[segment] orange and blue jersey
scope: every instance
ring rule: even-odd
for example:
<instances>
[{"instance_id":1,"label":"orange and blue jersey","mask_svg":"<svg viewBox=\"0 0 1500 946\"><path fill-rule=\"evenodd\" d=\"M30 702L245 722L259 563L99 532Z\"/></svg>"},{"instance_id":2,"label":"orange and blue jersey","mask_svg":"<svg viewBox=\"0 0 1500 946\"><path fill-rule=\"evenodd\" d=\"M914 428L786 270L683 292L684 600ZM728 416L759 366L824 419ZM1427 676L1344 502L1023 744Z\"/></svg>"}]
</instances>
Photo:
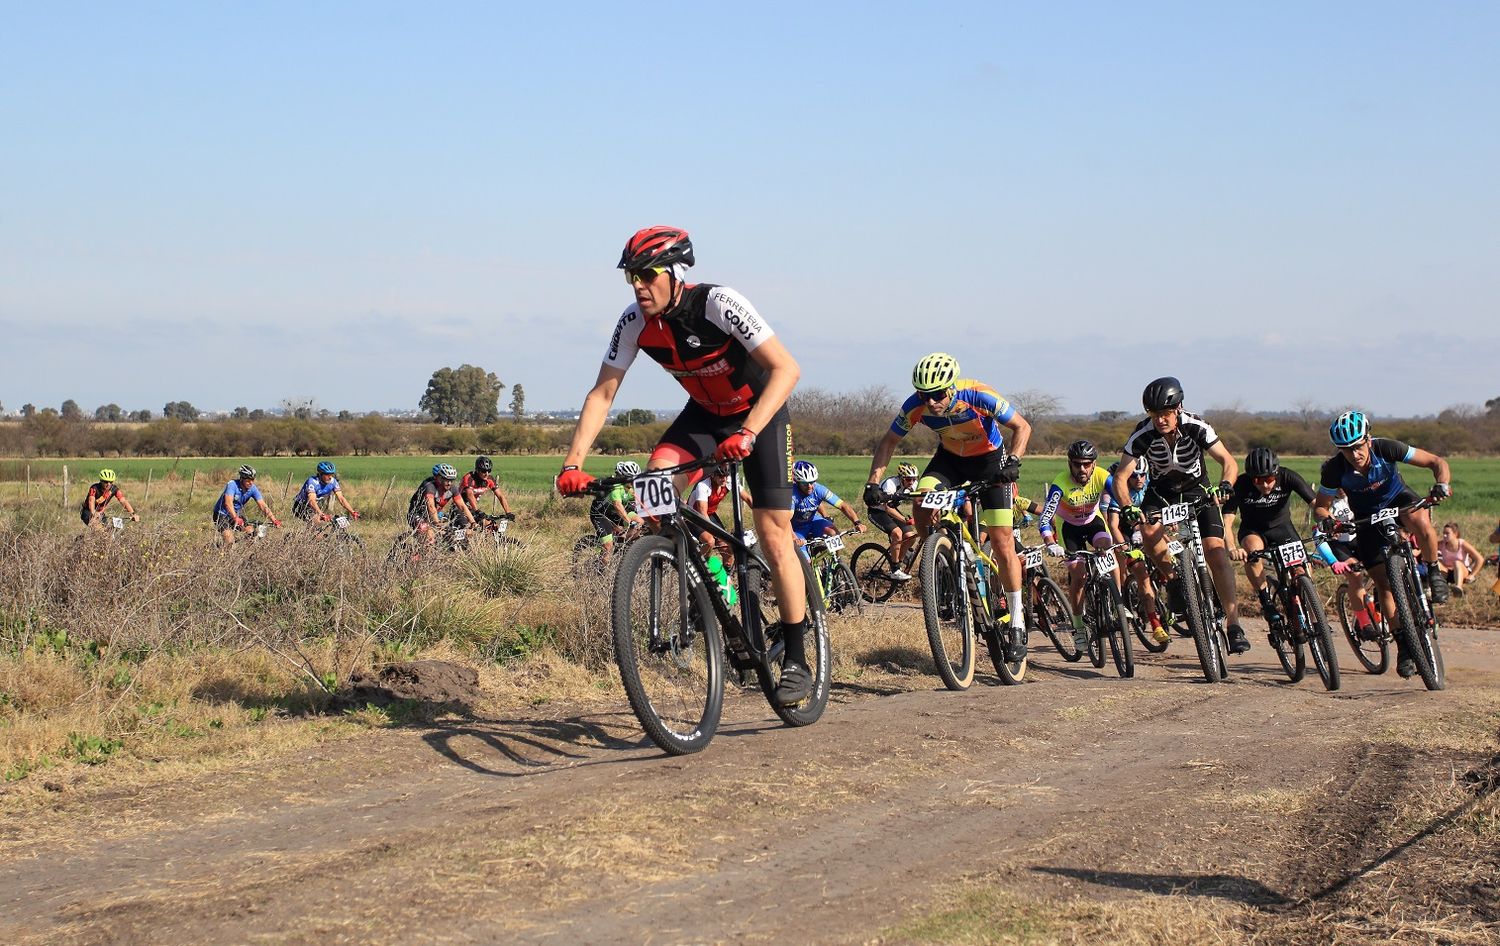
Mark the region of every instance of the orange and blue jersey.
<instances>
[{"instance_id":1,"label":"orange and blue jersey","mask_svg":"<svg viewBox=\"0 0 1500 946\"><path fill-rule=\"evenodd\" d=\"M920 396L914 393L906 399L889 429L902 438L919 423L935 431L943 449L962 457L982 456L1005 448L1001 427L1016 415L1011 404L988 385L972 379L962 379L956 382L956 396L946 412L934 413Z\"/></svg>"}]
</instances>

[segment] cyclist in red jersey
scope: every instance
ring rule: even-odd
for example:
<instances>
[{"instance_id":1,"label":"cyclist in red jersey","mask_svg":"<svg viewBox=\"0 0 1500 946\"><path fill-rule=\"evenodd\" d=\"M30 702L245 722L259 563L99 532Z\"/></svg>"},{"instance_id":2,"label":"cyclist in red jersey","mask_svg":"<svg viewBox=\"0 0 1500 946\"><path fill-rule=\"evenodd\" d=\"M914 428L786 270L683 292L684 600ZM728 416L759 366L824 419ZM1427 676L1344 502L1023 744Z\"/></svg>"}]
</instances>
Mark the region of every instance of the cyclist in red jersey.
<instances>
[{"instance_id":1,"label":"cyclist in red jersey","mask_svg":"<svg viewBox=\"0 0 1500 946\"><path fill-rule=\"evenodd\" d=\"M730 487L727 468L716 465L710 469L709 476L702 479L693 487L688 499L691 506L707 518L713 519L724 525L723 521L718 515L718 509L723 499L729 495ZM700 537L705 555L713 553L717 544L711 532L704 531ZM746 504L753 504L753 499L742 485L740 488L741 498Z\"/></svg>"},{"instance_id":2,"label":"cyclist in red jersey","mask_svg":"<svg viewBox=\"0 0 1500 946\"><path fill-rule=\"evenodd\" d=\"M628 240L619 262L636 300L620 316L595 383L586 398L557 486L564 496L584 492L593 478L579 468L604 424L625 373L642 351L677 378L691 398L653 452L647 468L661 469L710 455L721 461L740 461L752 497L755 530L771 570L786 646L782 676L774 698L783 706L805 700L813 684L805 653L806 589L791 530L792 438L786 402L801 373L796 361L746 298L726 286L686 283L687 268L696 262L688 232L675 227L659 226L640 230Z\"/></svg>"},{"instance_id":3,"label":"cyclist in red jersey","mask_svg":"<svg viewBox=\"0 0 1500 946\"><path fill-rule=\"evenodd\" d=\"M112 501L119 500L132 521L139 522L140 518L117 484L117 475L113 469L100 469L99 480L88 488L80 513L83 523L99 530L104 528L106 521L103 511Z\"/></svg>"}]
</instances>

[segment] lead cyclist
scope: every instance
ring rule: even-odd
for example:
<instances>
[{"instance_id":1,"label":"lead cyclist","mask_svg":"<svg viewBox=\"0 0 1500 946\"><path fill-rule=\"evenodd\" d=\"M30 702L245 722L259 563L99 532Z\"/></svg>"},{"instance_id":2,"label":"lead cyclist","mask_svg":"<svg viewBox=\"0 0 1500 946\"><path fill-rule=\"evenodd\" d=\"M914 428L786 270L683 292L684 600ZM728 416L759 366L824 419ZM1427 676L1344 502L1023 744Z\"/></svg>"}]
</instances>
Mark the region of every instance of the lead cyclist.
<instances>
[{"instance_id":1,"label":"lead cyclist","mask_svg":"<svg viewBox=\"0 0 1500 946\"><path fill-rule=\"evenodd\" d=\"M640 351L659 363L681 383L691 397L651 455L648 469L663 469L712 455L719 462L740 461L753 501L754 528L769 565L784 634L785 654L781 677L773 699L786 707L808 698L813 682L805 651L806 587L791 528L792 436L786 402L800 375L800 367L745 296L725 286L686 283L687 271L696 261L689 233L673 226L654 226L631 235L617 264L636 299L619 317L594 385L587 396L556 486L564 496L584 493L594 479L579 468L604 424L624 376ZM679 477L678 493L688 486L687 477Z\"/></svg>"}]
</instances>

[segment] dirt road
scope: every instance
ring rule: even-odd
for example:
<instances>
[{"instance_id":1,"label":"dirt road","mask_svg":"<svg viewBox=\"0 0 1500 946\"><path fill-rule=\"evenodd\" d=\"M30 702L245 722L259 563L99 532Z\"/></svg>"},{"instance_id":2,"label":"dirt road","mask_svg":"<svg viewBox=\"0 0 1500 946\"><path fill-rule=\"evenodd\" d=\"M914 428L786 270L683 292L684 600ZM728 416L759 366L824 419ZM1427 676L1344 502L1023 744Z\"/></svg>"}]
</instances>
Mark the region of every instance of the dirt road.
<instances>
[{"instance_id":1,"label":"dirt road","mask_svg":"<svg viewBox=\"0 0 1500 946\"><path fill-rule=\"evenodd\" d=\"M1104 928L1160 941L1421 941L1485 942L1500 936L1500 858L1493 790L1500 777L1500 632L1445 631L1449 690L1429 695L1414 681L1365 676L1344 652L1345 690L1328 695L1314 679L1289 686L1264 641L1233 665L1232 683L1204 685L1184 640L1128 681L1039 654L1032 683L1004 689L983 678L969 693L844 685L824 721L802 731L781 728L754 694L730 701L727 726L704 755L668 759L644 745L629 711L555 719L494 719L395 730L139 793L64 799L33 823L0 826L0 938L9 943L574 943L1067 941ZM962 938L969 923L993 938Z\"/></svg>"}]
</instances>

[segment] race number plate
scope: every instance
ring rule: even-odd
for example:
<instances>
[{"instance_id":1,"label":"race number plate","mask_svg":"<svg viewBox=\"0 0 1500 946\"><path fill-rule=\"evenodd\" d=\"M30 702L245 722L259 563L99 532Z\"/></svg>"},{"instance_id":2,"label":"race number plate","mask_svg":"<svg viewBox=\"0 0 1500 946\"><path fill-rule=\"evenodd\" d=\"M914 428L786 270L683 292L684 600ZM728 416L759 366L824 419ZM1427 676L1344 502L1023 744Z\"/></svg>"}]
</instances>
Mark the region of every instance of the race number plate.
<instances>
[{"instance_id":1,"label":"race number plate","mask_svg":"<svg viewBox=\"0 0 1500 946\"><path fill-rule=\"evenodd\" d=\"M496 535L505 535L510 524L510 519L500 519L496 525Z\"/></svg>"},{"instance_id":2,"label":"race number plate","mask_svg":"<svg viewBox=\"0 0 1500 946\"><path fill-rule=\"evenodd\" d=\"M839 535L826 536L824 541L826 549L830 552L836 552L843 549L845 546L843 539Z\"/></svg>"},{"instance_id":3,"label":"race number plate","mask_svg":"<svg viewBox=\"0 0 1500 946\"><path fill-rule=\"evenodd\" d=\"M124 529L123 522L123 518L117 516L115 517L110 517L109 521L110 525L113 529L120 530Z\"/></svg>"},{"instance_id":4,"label":"race number plate","mask_svg":"<svg viewBox=\"0 0 1500 946\"><path fill-rule=\"evenodd\" d=\"M336 528L341 529L347 529L349 525L349 520L347 516L337 516L334 520L333 520Z\"/></svg>"},{"instance_id":5,"label":"race number plate","mask_svg":"<svg viewBox=\"0 0 1500 946\"><path fill-rule=\"evenodd\" d=\"M1170 554L1175 556L1180 555L1184 552L1185 547L1181 542L1174 539L1168 542L1168 549Z\"/></svg>"},{"instance_id":6,"label":"race number plate","mask_svg":"<svg viewBox=\"0 0 1500 946\"><path fill-rule=\"evenodd\" d=\"M955 508L957 504L958 490L933 490L924 494L921 501L921 508L945 511Z\"/></svg>"},{"instance_id":7,"label":"race number plate","mask_svg":"<svg viewBox=\"0 0 1500 946\"><path fill-rule=\"evenodd\" d=\"M1024 555L1024 568L1028 569L1043 568L1043 551L1039 548L1027 550Z\"/></svg>"},{"instance_id":8,"label":"race number plate","mask_svg":"<svg viewBox=\"0 0 1500 946\"><path fill-rule=\"evenodd\" d=\"M1306 562L1306 549L1300 541L1284 543L1277 548L1277 555L1283 567L1289 567Z\"/></svg>"},{"instance_id":9,"label":"race number plate","mask_svg":"<svg viewBox=\"0 0 1500 946\"><path fill-rule=\"evenodd\" d=\"M267 533L269 526L264 523L258 523L255 527L255 534L256 538L264 538Z\"/></svg>"},{"instance_id":10,"label":"race number plate","mask_svg":"<svg viewBox=\"0 0 1500 946\"><path fill-rule=\"evenodd\" d=\"M467 530L463 528L455 528L451 530L451 540L455 543L460 543L466 540Z\"/></svg>"},{"instance_id":11,"label":"race number plate","mask_svg":"<svg viewBox=\"0 0 1500 946\"><path fill-rule=\"evenodd\" d=\"M1370 517L1370 524L1375 525L1395 520L1399 514L1399 509L1392 507L1378 511Z\"/></svg>"},{"instance_id":12,"label":"race number plate","mask_svg":"<svg viewBox=\"0 0 1500 946\"><path fill-rule=\"evenodd\" d=\"M675 514L678 506L677 497L670 475L664 474L648 474L634 478L633 486L635 491L637 511L642 515L660 517Z\"/></svg>"},{"instance_id":13,"label":"race number plate","mask_svg":"<svg viewBox=\"0 0 1500 946\"><path fill-rule=\"evenodd\" d=\"M1172 525L1180 523L1189 518L1191 511L1190 505L1185 503L1179 503L1167 506L1161 510L1161 525Z\"/></svg>"},{"instance_id":14,"label":"race number plate","mask_svg":"<svg viewBox=\"0 0 1500 946\"><path fill-rule=\"evenodd\" d=\"M1117 563L1113 551L1109 550L1093 557L1092 562L1093 571L1098 575L1107 575L1113 572L1117 568Z\"/></svg>"}]
</instances>

